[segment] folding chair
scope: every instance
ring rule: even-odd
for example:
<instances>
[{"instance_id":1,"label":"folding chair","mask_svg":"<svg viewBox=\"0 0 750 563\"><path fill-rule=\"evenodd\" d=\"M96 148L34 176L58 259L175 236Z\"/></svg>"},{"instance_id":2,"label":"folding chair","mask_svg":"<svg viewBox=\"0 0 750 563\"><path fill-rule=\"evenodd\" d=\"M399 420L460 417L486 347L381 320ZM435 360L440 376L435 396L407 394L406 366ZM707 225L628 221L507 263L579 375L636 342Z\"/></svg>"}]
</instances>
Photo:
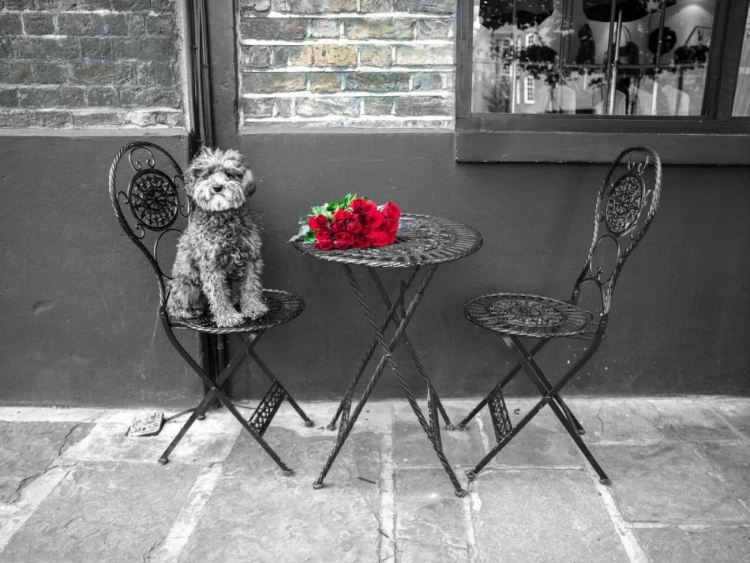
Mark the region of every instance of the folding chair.
<instances>
[{"instance_id":1,"label":"folding chair","mask_svg":"<svg viewBox=\"0 0 750 563\"><path fill-rule=\"evenodd\" d=\"M171 271L175 245L190 212L190 202L182 187L183 175L179 166L169 153L157 145L147 141L136 141L125 145L116 155L109 174L109 195L118 220L125 232L147 258L157 278L159 291L159 316L169 341L203 382L205 393L203 399L192 411L191 415L159 459L160 464L166 464L171 453L195 421L203 418L210 405L216 400L230 412L287 475L293 473L262 437L283 401L287 400L309 428L313 423L253 349L267 329L286 323L303 312L304 302L298 296L280 290L264 290L264 296L270 312L258 320L246 319L243 325L230 328L218 328L211 317L205 316L193 319L171 319L166 310L170 277L166 272ZM206 373L174 336L177 329L194 331L210 335L238 334L242 342L237 351L220 373ZM222 391L222 386L244 361L249 356L271 382L270 387L247 421ZM125 192L116 186L126 186Z\"/></svg>"},{"instance_id":2,"label":"folding chair","mask_svg":"<svg viewBox=\"0 0 750 563\"><path fill-rule=\"evenodd\" d=\"M624 263L649 228L658 206L661 189L661 164L658 155L649 148L636 147L625 150L615 160L598 192L595 209L593 238L585 264L574 285L571 300L565 301L530 294L504 293L489 294L471 299L462 306L465 316L477 326L499 333L517 358L518 364L508 372L458 426L462 430L486 405L489 411L497 444L475 467L466 473L470 482L493 459L547 403L594 469L604 485L611 482L580 437L585 431L560 395L561 390L592 357L600 345L608 324L613 292ZM589 341L582 355L553 384L535 360L536 354L552 340L571 338ZM527 373L542 397L513 428L502 390L522 369ZM583 286L595 288L598 313L587 311L578 306ZM530 350L521 340L521 336L539 340Z\"/></svg>"}]
</instances>

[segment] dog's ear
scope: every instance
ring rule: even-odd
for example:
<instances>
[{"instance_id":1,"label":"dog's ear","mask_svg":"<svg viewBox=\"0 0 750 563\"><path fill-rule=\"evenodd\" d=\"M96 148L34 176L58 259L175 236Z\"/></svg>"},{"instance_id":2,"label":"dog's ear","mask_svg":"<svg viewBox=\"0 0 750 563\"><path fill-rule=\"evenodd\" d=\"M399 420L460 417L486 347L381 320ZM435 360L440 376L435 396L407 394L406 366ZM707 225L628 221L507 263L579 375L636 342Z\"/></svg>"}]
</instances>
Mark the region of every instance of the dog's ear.
<instances>
[{"instance_id":1,"label":"dog's ear","mask_svg":"<svg viewBox=\"0 0 750 563\"><path fill-rule=\"evenodd\" d=\"M250 197L255 192L256 188L256 183L255 185L253 174L250 168L247 167L242 179L242 183L243 191L246 197Z\"/></svg>"},{"instance_id":2,"label":"dog's ear","mask_svg":"<svg viewBox=\"0 0 750 563\"><path fill-rule=\"evenodd\" d=\"M184 174L184 186L188 196L193 197L194 188L196 180L196 175L197 171L203 168L206 160L212 153L211 149L205 146L204 146L195 154Z\"/></svg>"}]
</instances>

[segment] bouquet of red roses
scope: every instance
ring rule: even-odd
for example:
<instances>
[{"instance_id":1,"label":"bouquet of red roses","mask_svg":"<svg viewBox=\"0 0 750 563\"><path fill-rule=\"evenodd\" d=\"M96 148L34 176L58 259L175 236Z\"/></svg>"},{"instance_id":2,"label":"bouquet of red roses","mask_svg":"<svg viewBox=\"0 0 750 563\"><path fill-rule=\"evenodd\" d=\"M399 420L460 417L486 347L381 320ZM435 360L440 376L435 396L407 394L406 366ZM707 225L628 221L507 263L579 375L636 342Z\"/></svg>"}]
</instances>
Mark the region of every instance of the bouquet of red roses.
<instances>
[{"instance_id":1,"label":"bouquet of red roses","mask_svg":"<svg viewBox=\"0 0 750 563\"><path fill-rule=\"evenodd\" d=\"M300 232L291 240L301 240L320 250L379 247L392 244L395 240L400 214L399 208L391 202L378 206L370 199L354 194L348 194L340 200L313 207L310 214L301 219Z\"/></svg>"}]
</instances>

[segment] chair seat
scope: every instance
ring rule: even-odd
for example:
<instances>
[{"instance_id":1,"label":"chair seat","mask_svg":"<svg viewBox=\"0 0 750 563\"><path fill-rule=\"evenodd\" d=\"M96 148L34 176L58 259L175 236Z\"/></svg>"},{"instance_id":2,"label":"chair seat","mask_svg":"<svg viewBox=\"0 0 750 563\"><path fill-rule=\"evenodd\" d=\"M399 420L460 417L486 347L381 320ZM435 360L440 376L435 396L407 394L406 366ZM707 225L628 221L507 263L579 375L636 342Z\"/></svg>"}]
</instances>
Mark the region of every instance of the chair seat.
<instances>
[{"instance_id":1,"label":"chair seat","mask_svg":"<svg viewBox=\"0 0 750 563\"><path fill-rule=\"evenodd\" d=\"M545 297L529 294L497 293L477 297L465 303L463 307L465 316L476 325L499 333L538 338L549 338L582 336L591 325L591 317L587 312L569 303Z\"/></svg>"},{"instance_id":2,"label":"chair seat","mask_svg":"<svg viewBox=\"0 0 750 563\"><path fill-rule=\"evenodd\" d=\"M178 329L190 329L202 332L216 334L225 334L243 332L255 332L284 324L298 316L304 310L304 301L299 297L291 293L283 291L265 289L263 293L269 312L259 319L245 319L244 323L238 326L230 327L217 327L212 317L206 315L199 317L187 319L169 319L172 326Z\"/></svg>"}]
</instances>

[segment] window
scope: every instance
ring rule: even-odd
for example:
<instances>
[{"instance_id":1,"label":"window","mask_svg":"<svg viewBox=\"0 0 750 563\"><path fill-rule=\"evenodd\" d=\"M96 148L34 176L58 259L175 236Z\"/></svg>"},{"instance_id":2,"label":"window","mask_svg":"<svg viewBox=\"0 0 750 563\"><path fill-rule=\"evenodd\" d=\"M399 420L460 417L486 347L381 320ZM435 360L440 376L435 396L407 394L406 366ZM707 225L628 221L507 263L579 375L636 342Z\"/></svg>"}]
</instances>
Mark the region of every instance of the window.
<instances>
[{"instance_id":1,"label":"window","mask_svg":"<svg viewBox=\"0 0 750 563\"><path fill-rule=\"evenodd\" d=\"M456 155L458 160L506 161L611 161L618 148L645 143L659 151L665 162L708 163L750 163L750 119L750 80L750 24L747 0L470 0L459 2L456 113Z\"/></svg>"},{"instance_id":2,"label":"window","mask_svg":"<svg viewBox=\"0 0 750 563\"><path fill-rule=\"evenodd\" d=\"M535 100L534 95L534 86L535 88L534 78L531 76L527 76L525 80L524 87L524 102L527 104L534 104Z\"/></svg>"}]
</instances>

